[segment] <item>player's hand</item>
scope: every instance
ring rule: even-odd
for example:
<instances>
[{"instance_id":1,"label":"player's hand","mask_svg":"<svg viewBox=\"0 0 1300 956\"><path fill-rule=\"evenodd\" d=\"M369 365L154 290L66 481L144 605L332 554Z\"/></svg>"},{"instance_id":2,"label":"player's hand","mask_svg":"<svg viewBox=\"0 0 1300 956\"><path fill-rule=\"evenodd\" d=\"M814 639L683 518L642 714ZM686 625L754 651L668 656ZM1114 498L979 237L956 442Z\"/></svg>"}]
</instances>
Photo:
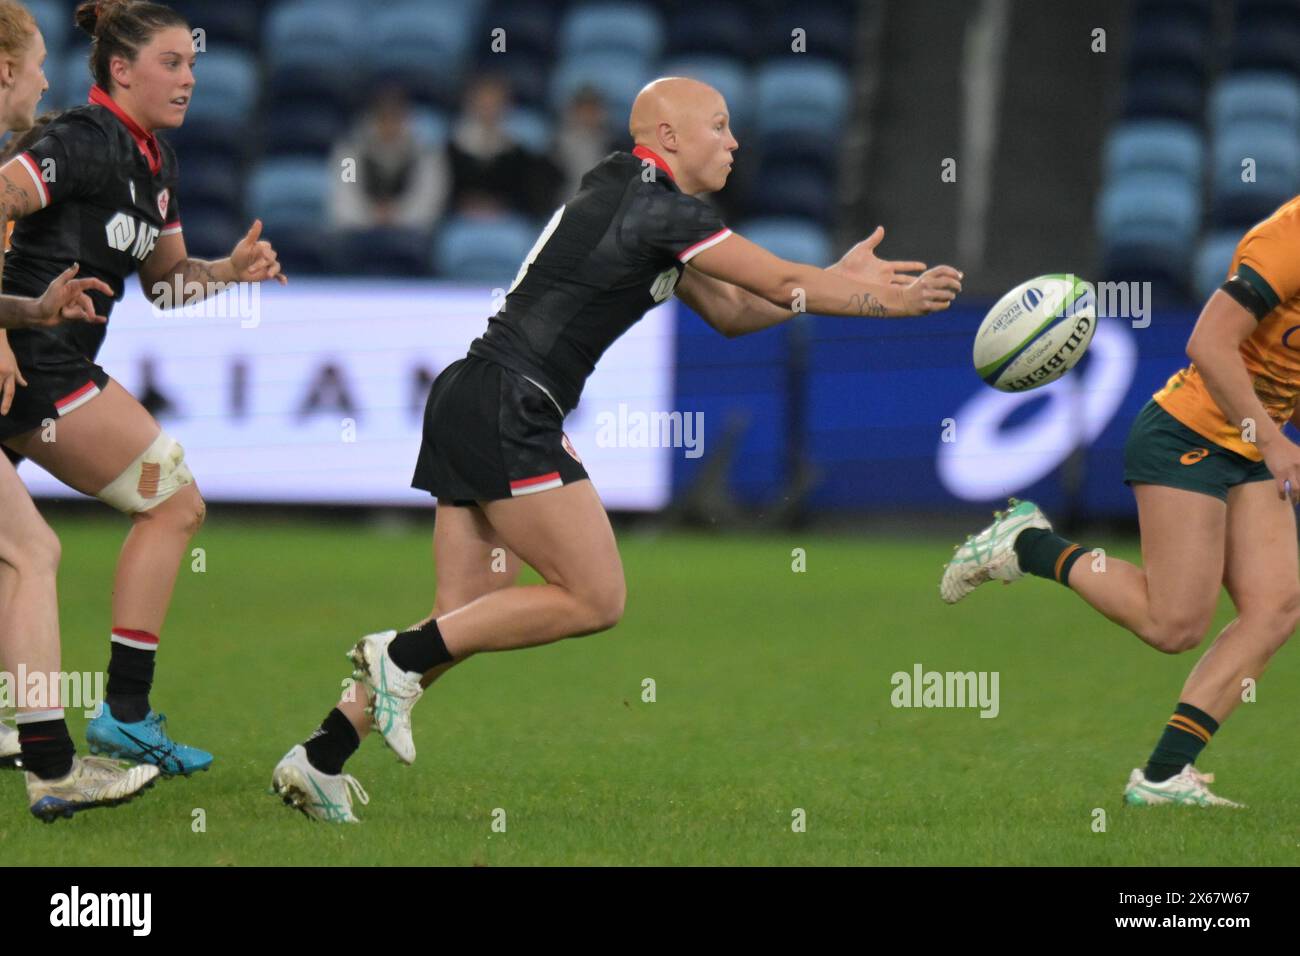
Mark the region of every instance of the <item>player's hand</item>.
<instances>
[{"instance_id":1,"label":"player's hand","mask_svg":"<svg viewBox=\"0 0 1300 956\"><path fill-rule=\"evenodd\" d=\"M1274 478L1279 499L1289 499L1292 504L1300 503L1300 447L1284 437L1269 445L1264 452L1264 461Z\"/></svg>"},{"instance_id":2,"label":"player's hand","mask_svg":"<svg viewBox=\"0 0 1300 956\"><path fill-rule=\"evenodd\" d=\"M231 253L230 262L236 281L245 282L260 282L275 279L282 285L287 284L287 277L282 273L277 255L269 241L260 239L263 224L259 219L254 221L248 232Z\"/></svg>"},{"instance_id":3,"label":"player's hand","mask_svg":"<svg viewBox=\"0 0 1300 956\"><path fill-rule=\"evenodd\" d=\"M36 302L35 312L29 323L29 327L50 327L65 321L79 320L99 324L106 323L106 318L97 314L93 303L87 293L93 290L110 297L114 294L112 288L101 280L93 278L76 279L80 264L74 264L52 281L43 295Z\"/></svg>"},{"instance_id":4,"label":"player's hand","mask_svg":"<svg viewBox=\"0 0 1300 956\"><path fill-rule=\"evenodd\" d=\"M942 265L928 270L909 282L901 291L906 315L921 315L947 309L961 289L962 273L950 266Z\"/></svg>"},{"instance_id":5,"label":"player's hand","mask_svg":"<svg viewBox=\"0 0 1300 956\"><path fill-rule=\"evenodd\" d=\"M20 371L15 355L5 339L0 339L0 416L8 415L17 385L27 386L27 383Z\"/></svg>"},{"instance_id":6,"label":"player's hand","mask_svg":"<svg viewBox=\"0 0 1300 956\"><path fill-rule=\"evenodd\" d=\"M891 261L879 259L874 252L884 238L885 231L883 226L878 226L870 236L856 244L836 263L827 269L847 277L885 285L905 285L914 281L916 276L912 274L924 271L927 264L916 261Z\"/></svg>"}]
</instances>

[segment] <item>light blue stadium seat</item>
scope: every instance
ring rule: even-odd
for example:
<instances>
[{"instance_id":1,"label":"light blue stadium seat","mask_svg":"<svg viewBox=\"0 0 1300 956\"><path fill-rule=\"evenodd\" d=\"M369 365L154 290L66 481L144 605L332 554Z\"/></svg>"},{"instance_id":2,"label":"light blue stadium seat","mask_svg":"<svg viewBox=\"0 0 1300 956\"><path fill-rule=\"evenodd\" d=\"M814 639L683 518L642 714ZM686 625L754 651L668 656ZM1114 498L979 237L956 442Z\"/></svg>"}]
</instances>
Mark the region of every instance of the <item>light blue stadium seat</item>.
<instances>
[{"instance_id":1,"label":"light blue stadium seat","mask_svg":"<svg viewBox=\"0 0 1300 956\"><path fill-rule=\"evenodd\" d=\"M198 55L195 68L195 91L186 115L186 125L194 123L212 123L231 127L249 123L255 111L259 92L259 68L256 58L245 52L227 48L210 50Z\"/></svg>"},{"instance_id":2,"label":"light blue stadium seat","mask_svg":"<svg viewBox=\"0 0 1300 956\"><path fill-rule=\"evenodd\" d=\"M561 57L571 57L592 54L613 53L647 61L657 60L664 47L664 26L658 13L650 4L634 2L603 2L577 6L568 12L560 23L558 34Z\"/></svg>"},{"instance_id":3,"label":"light blue stadium seat","mask_svg":"<svg viewBox=\"0 0 1300 956\"><path fill-rule=\"evenodd\" d=\"M769 60L759 67L756 79L756 117L758 133L765 135L798 132L829 136L839 136L848 115L850 95L848 76L842 68L833 63L795 57L792 63L788 57L781 60Z\"/></svg>"},{"instance_id":4,"label":"light blue stadium seat","mask_svg":"<svg viewBox=\"0 0 1300 956\"><path fill-rule=\"evenodd\" d=\"M519 216L505 215L497 218L479 218L457 217L448 220L435 238L433 252L433 268L440 277L455 281L474 282L490 282L505 287L510 283L536 240L538 231L535 225Z\"/></svg>"},{"instance_id":5,"label":"light blue stadium seat","mask_svg":"<svg viewBox=\"0 0 1300 956\"><path fill-rule=\"evenodd\" d=\"M1182 176L1159 173L1137 173L1112 181L1103 188L1098 202L1097 225L1105 259L1119 252L1154 263L1169 271L1185 275L1189 268L1193 245L1200 223L1201 210L1199 190Z\"/></svg>"},{"instance_id":6,"label":"light blue stadium seat","mask_svg":"<svg viewBox=\"0 0 1300 956\"><path fill-rule=\"evenodd\" d=\"M1202 301L1208 299L1219 286L1226 280L1235 249L1241 238L1241 234L1236 231L1218 231L1203 237L1198 248L1194 265L1194 283L1198 297Z\"/></svg>"},{"instance_id":7,"label":"light blue stadium seat","mask_svg":"<svg viewBox=\"0 0 1300 956\"><path fill-rule=\"evenodd\" d=\"M455 103L470 59L471 45L480 39L486 44L486 37L477 37L476 11L453 0L410 0L381 8L372 15L366 26L366 49L364 60L374 86L392 83L402 86L410 96L421 102L447 107Z\"/></svg>"},{"instance_id":8,"label":"light blue stadium seat","mask_svg":"<svg viewBox=\"0 0 1300 956\"><path fill-rule=\"evenodd\" d=\"M545 153L550 149L554 135L553 125L544 113L539 110L522 107L514 107L504 118L503 125L507 132L528 151L540 154Z\"/></svg>"},{"instance_id":9,"label":"light blue stadium seat","mask_svg":"<svg viewBox=\"0 0 1300 956\"><path fill-rule=\"evenodd\" d=\"M716 88L726 100L733 132L747 129L752 118L753 96L753 82L750 72L742 61L730 57L714 56L690 56L674 58L664 63L660 72L667 76L684 76L700 80Z\"/></svg>"},{"instance_id":10,"label":"light blue stadium seat","mask_svg":"<svg viewBox=\"0 0 1300 956\"><path fill-rule=\"evenodd\" d=\"M253 172L248 187L248 218L261 217L268 229L319 230L326 224L328 195L331 184L331 170L327 158L286 157L267 160L258 165Z\"/></svg>"},{"instance_id":11,"label":"light blue stadium seat","mask_svg":"<svg viewBox=\"0 0 1300 956\"><path fill-rule=\"evenodd\" d=\"M289 63L319 62L333 62L335 66L354 63L367 32L363 27L360 5L342 0L290 0L273 6L265 23L266 50L272 66Z\"/></svg>"},{"instance_id":12,"label":"light blue stadium seat","mask_svg":"<svg viewBox=\"0 0 1300 956\"><path fill-rule=\"evenodd\" d=\"M1230 75L1217 84L1210 98L1209 116L1211 129L1222 130L1239 122L1273 122L1300 130L1300 79L1285 73L1243 72Z\"/></svg>"},{"instance_id":13,"label":"light blue stadium seat","mask_svg":"<svg viewBox=\"0 0 1300 956\"><path fill-rule=\"evenodd\" d=\"M450 121L444 112L431 107L413 106L410 110L410 124L415 140L422 145L441 149L446 145L450 131Z\"/></svg>"},{"instance_id":14,"label":"light blue stadium seat","mask_svg":"<svg viewBox=\"0 0 1300 956\"><path fill-rule=\"evenodd\" d=\"M653 70L646 62L616 54L590 54L563 60L551 76L550 101L553 114L560 115L570 99L583 86L593 86L604 96L611 127L625 129L632 102L641 88L656 76Z\"/></svg>"},{"instance_id":15,"label":"light blue stadium seat","mask_svg":"<svg viewBox=\"0 0 1300 956\"><path fill-rule=\"evenodd\" d=\"M766 217L744 221L734 228L736 233L787 260L823 267L832 263L832 247L828 232L815 222L794 217Z\"/></svg>"},{"instance_id":16,"label":"light blue stadium seat","mask_svg":"<svg viewBox=\"0 0 1300 956\"><path fill-rule=\"evenodd\" d=\"M1270 214L1278 205L1300 192L1300 131L1271 123L1245 122L1235 123L1215 133L1211 147L1211 211L1214 224L1225 226L1248 225ZM1254 181L1243 181L1243 174L1249 171L1246 160L1254 160Z\"/></svg>"},{"instance_id":17,"label":"light blue stadium seat","mask_svg":"<svg viewBox=\"0 0 1300 956\"><path fill-rule=\"evenodd\" d=\"M1200 184L1203 171L1204 140L1200 131L1192 125L1172 120L1139 120L1123 123L1112 130L1106 140L1104 168L1106 180L1112 180L1129 174L1148 172L1178 174L1194 184Z\"/></svg>"}]
</instances>

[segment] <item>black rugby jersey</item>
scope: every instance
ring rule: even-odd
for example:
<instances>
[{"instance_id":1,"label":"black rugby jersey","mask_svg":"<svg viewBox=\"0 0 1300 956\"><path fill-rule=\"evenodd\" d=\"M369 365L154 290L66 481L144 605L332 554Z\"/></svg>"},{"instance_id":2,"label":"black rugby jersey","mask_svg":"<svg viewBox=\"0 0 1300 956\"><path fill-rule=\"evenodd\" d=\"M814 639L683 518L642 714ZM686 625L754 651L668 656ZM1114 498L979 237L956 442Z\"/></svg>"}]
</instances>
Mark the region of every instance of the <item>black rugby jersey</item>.
<instances>
[{"instance_id":1,"label":"black rugby jersey","mask_svg":"<svg viewBox=\"0 0 1300 956\"><path fill-rule=\"evenodd\" d=\"M631 152L613 152L585 175L575 196L553 215L520 269L500 311L490 319L486 333L472 342L469 352L523 374L545 388L567 413L577 405L584 383L605 350L652 307L670 297L689 259L732 234L710 205L679 190L662 158L640 145Z\"/></svg>"},{"instance_id":2,"label":"black rugby jersey","mask_svg":"<svg viewBox=\"0 0 1300 956\"><path fill-rule=\"evenodd\" d=\"M51 121L41 139L16 158L37 185L42 208L16 221L4 263L3 288L6 293L37 297L44 293L50 282L75 262L80 263L79 277L99 278L115 290L112 300L93 290L89 294L99 314L106 316L124 293L125 281L152 252L160 236L181 232L176 190L178 171L173 148L145 131L117 106L99 86L91 89L90 104L69 109ZM93 359L105 336L105 326L74 322L47 329L11 331L8 338L16 353L30 361L47 352L74 352Z\"/></svg>"}]
</instances>

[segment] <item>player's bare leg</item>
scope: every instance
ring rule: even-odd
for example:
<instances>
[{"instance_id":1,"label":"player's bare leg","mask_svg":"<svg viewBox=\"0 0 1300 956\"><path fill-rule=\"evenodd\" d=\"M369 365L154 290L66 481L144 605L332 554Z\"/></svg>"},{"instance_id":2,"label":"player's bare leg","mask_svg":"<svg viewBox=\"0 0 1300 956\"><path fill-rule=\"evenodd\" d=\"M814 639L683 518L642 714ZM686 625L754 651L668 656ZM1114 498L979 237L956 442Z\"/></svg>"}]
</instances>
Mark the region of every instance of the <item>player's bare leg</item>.
<instances>
[{"instance_id":1,"label":"player's bare leg","mask_svg":"<svg viewBox=\"0 0 1300 956\"><path fill-rule=\"evenodd\" d=\"M0 461L0 617L0 663L13 672L21 662L29 672L57 673L61 665L57 602L57 573L60 556L60 545L57 537L41 517L13 467L5 459Z\"/></svg>"},{"instance_id":2,"label":"player's bare leg","mask_svg":"<svg viewBox=\"0 0 1300 956\"><path fill-rule=\"evenodd\" d=\"M1289 639L1300 619L1300 559L1297 554L1295 513L1289 502L1278 498L1272 481L1256 481L1233 486L1228 493L1224 584L1239 611L1197 663L1185 683L1173 713L1165 725L1145 768L1133 770L1125 794L1128 803L1140 806L1167 804L1210 805L1237 805L1211 794L1206 785L1214 778L1195 769L1194 762L1227 717L1246 697L1247 680L1257 681L1278 649Z\"/></svg>"},{"instance_id":3,"label":"player's bare leg","mask_svg":"<svg viewBox=\"0 0 1300 956\"><path fill-rule=\"evenodd\" d=\"M1138 505L1143 563L1141 567L1108 554L1096 562L1088 552L1075 562L1068 575L1069 587L1106 617L1129 630L1153 648L1172 654L1198 647L1209 629L1217 605L1224 566L1224 548L1227 506L1210 495L1152 484L1135 484L1134 490Z\"/></svg>"},{"instance_id":4,"label":"player's bare leg","mask_svg":"<svg viewBox=\"0 0 1300 956\"><path fill-rule=\"evenodd\" d=\"M466 605L481 596L513 585L518 578L521 565L517 556L506 547L502 537L492 528L480 507L464 507L440 503L437 509L432 543L436 577L435 601L431 614L412 627L418 627ZM346 693L338 706L357 732L359 739L364 739L371 729L371 722L365 711L371 701L362 684L355 684L353 693ZM426 688L457 662L447 662L424 674L421 685Z\"/></svg>"},{"instance_id":5,"label":"player's bare leg","mask_svg":"<svg viewBox=\"0 0 1300 956\"><path fill-rule=\"evenodd\" d=\"M150 705L155 653L182 559L203 519L204 505L196 486L187 478L185 483L154 506L130 509L132 526L119 557L114 583L111 652L105 711L88 729L92 750L156 763L165 774L186 774L209 767L212 759L209 753L172 742ZM124 477L142 501L159 496L171 473L157 464L137 465L141 458L160 438L161 428L141 404L112 379L98 396L55 422L51 430L35 429L6 442L66 484L85 494L107 499L109 488L119 488Z\"/></svg>"}]
</instances>

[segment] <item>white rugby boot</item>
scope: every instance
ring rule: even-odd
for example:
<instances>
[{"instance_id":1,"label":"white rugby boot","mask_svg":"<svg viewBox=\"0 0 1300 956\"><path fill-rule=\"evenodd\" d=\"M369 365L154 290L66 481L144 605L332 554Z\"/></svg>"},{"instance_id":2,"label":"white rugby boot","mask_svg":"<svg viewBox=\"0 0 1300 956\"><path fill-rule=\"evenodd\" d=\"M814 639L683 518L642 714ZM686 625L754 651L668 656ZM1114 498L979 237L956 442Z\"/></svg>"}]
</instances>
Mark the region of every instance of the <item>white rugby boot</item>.
<instances>
[{"instance_id":1,"label":"white rugby boot","mask_svg":"<svg viewBox=\"0 0 1300 956\"><path fill-rule=\"evenodd\" d=\"M953 556L945 566L940 585L941 598L950 605L962 599L981 584L995 579L1010 582L1023 576L1014 547L1015 540L1021 532L1029 528L1052 530L1050 522L1033 502L1009 498L1008 510L995 512L994 522L955 547Z\"/></svg>"}]
</instances>

